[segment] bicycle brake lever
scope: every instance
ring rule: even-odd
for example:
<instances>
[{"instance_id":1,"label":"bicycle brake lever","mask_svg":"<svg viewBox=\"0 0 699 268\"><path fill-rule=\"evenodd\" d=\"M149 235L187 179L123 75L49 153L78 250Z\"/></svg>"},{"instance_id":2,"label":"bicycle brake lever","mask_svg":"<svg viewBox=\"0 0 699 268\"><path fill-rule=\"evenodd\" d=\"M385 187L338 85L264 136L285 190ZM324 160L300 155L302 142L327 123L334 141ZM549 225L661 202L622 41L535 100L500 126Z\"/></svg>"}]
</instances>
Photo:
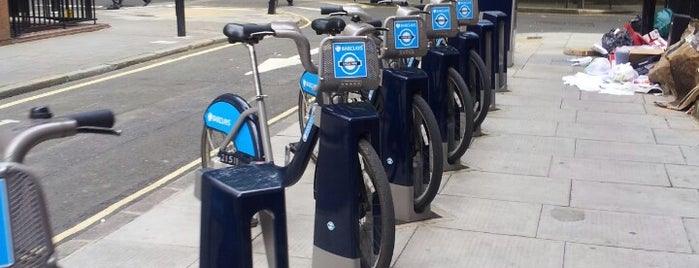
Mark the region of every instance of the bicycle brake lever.
<instances>
[{"instance_id":1,"label":"bicycle brake lever","mask_svg":"<svg viewBox=\"0 0 699 268\"><path fill-rule=\"evenodd\" d=\"M84 133L103 134L107 134L111 135L120 136L122 131L110 128L96 127L78 127L77 130L78 133Z\"/></svg>"}]
</instances>

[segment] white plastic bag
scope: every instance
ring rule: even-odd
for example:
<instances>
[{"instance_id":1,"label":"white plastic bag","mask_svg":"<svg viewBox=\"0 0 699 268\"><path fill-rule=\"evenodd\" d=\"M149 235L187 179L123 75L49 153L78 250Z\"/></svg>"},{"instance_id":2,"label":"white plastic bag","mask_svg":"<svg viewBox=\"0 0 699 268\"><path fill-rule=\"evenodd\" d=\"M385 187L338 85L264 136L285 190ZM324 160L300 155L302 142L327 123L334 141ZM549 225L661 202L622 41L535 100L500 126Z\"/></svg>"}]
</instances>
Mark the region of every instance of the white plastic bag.
<instances>
[{"instance_id":1,"label":"white plastic bag","mask_svg":"<svg viewBox=\"0 0 699 268\"><path fill-rule=\"evenodd\" d=\"M608 59L603 57L600 57L593 59L591 63L585 68L584 72L590 75L596 75L594 76L603 75L608 75L610 71L611 67L609 66L611 65Z\"/></svg>"},{"instance_id":2,"label":"white plastic bag","mask_svg":"<svg viewBox=\"0 0 699 268\"><path fill-rule=\"evenodd\" d=\"M610 77L612 81L619 82L626 82L634 80L638 75L638 74L629 63L625 63L623 64L618 64L611 68Z\"/></svg>"}]
</instances>

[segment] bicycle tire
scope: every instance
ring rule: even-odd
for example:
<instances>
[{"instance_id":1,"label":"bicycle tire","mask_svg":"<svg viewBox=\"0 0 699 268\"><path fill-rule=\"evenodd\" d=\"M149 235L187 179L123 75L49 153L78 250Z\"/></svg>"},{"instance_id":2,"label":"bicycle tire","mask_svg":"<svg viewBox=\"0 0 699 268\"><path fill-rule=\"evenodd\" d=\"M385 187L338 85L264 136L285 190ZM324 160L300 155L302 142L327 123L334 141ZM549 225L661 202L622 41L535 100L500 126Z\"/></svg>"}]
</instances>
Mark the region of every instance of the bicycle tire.
<instances>
[{"instance_id":1,"label":"bicycle tire","mask_svg":"<svg viewBox=\"0 0 699 268\"><path fill-rule=\"evenodd\" d=\"M313 103L315 101L315 97L307 93L300 89L298 97L298 115L299 125L301 133L303 133L305 129L306 123L309 119L310 115L310 111Z\"/></svg>"},{"instance_id":2,"label":"bicycle tire","mask_svg":"<svg viewBox=\"0 0 699 268\"><path fill-rule=\"evenodd\" d=\"M441 183L443 170L443 152L441 139L441 135L437 121L428 104L420 95L413 95L413 102L412 115L414 124L411 133L411 153L413 161L414 209L418 213L423 212L435 197Z\"/></svg>"},{"instance_id":3,"label":"bicycle tire","mask_svg":"<svg viewBox=\"0 0 699 268\"><path fill-rule=\"evenodd\" d=\"M212 154L217 148L217 144L221 144L221 143L226 136L226 134L222 132L208 127L204 124L202 132L200 152L201 152L201 164L202 168L219 168L229 166L218 160L218 156ZM231 147L232 145L230 142L229 144Z\"/></svg>"},{"instance_id":4,"label":"bicycle tire","mask_svg":"<svg viewBox=\"0 0 699 268\"><path fill-rule=\"evenodd\" d=\"M393 203L388 179L378 154L366 139L360 139L358 142L358 149L360 160L363 190L357 191L360 195L359 216L359 247L361 267L389 267L391 262L395 241L395 221ZM379 227L374 224L378 218L380 222ZM376 211L377 205L379 215L373 215ZM380 240L376 240L377 232L380 232L378 236Z\"/></svg>"},{"instance_id":5,"label":"bicycle tire","mask_svg":"<svg viewBox=\"0 0 699 268\"><path fill-rule=\"evenodd\" d=\"M447 160L448 164L453 164L459 160L466 152L472 140L474 127L474 116L473 99L464 80L460 74L456 69L450 67L448 70L448 78L447 93L450 97L447 97L448 104L447 121L449 125L453 124L454 132L448 133Z\"/></svg>"},{"instance_id":6,"label":"bicycle tire","mask_svg":"<svg viewBox=\"0 0 699 268\"><path fill-rule=\"evenodd\" d=\"M490 76L483 60L477 52L473 49L469 51L468 79L466 81L468 87L474 100L474 129L477 129L485 119L488 113L491 104L492 94L494 94L490 85Z\"/></svg>"}]
</instances>

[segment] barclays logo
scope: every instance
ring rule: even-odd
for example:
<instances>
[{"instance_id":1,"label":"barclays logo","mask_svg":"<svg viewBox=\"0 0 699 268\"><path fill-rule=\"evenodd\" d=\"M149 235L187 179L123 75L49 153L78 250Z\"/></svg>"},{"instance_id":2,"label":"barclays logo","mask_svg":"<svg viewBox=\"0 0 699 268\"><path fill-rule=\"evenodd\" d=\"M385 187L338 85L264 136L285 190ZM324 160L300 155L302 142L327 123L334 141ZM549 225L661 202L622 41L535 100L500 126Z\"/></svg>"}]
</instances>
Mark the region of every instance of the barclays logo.
<instances>
[{"instance_id":1,"label":"barclays logo","mask_svg":"<svg viewBox=\"0 0 699 268\"><path fill-rule=\"evenodd\" d=\"M231 120L223 117L217 116L210 112L207 115L207 121L212 122L214 122L229 127L233 124L231 124Z\"/></svg>"}]
</instances>

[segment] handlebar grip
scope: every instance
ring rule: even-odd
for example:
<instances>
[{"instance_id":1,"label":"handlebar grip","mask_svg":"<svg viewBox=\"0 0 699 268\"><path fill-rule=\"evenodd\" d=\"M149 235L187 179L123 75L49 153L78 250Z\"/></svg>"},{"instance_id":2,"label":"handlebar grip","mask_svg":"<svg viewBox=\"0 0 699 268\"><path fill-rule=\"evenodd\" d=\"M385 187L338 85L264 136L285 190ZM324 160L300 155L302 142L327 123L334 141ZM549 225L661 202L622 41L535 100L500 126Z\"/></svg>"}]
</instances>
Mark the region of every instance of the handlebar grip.
<instances>
[{"instance_id":1,"label":"handlebar grip","mask_svg":"<svg viewBox=\"0 0 699 268\"><path fill-rule=\"evenodd\" d=\"M324 6L320 8L321 15L326 15L334 13L342 13L346 12L343 8L342 6Z\"/></svg>"},{"instance_id":2,"label":"handlebar grip","mask_svg":"<svg viewBox=\"0 0 699 268\"><path fill-rule=\"evenodd\" d=\"M67 116L65 117L74 120L77 122L77 127L95 127L112 128L115 122L115 117L112 111L104 109L100 110L80 113Z\"/></svg>"}]
</instances>

